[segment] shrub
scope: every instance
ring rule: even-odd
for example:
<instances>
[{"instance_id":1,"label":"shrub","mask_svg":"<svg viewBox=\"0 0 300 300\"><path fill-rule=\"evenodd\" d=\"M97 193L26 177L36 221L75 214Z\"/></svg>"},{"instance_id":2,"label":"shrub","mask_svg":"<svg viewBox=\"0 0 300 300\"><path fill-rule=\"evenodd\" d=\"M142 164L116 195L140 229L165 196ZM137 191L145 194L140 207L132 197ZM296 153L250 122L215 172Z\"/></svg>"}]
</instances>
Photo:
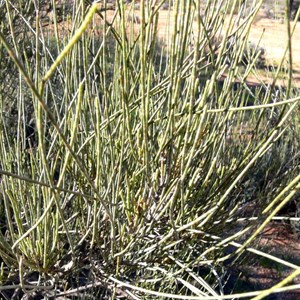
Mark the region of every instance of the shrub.
<instances>
[{"instance_id":1,"label":"shrub","mask_svg":"<svg viewBox=\"0 0 300 300\"><path fill-rule=\"evenodd\" d=\"M157 41L157 19L159 11L151 8L151 3L141 3L138 28L128 21L128 14L135 15L130 5L125 6L123 1L118 1L114 20L96 5L85 7L82 1L74 1L69 32L54 24L52 28L41 27L39 33L23 25L27 17L22 11L19 26L25 28L21 47L11 27L0 33L0 51L10 65L1 65L1 69L16 74L11 93L1 93L1 111L15 121L10 123L3 117L0 124L1 207L2 220L0 238L1 276L1 293L7 298L12 297L11 284L21 298L24 293L39 297L80 296L104 298L132 297L146 299L173 297L184 299L191 295L220 298L224 291L227 271L233 259L238 263L258 234L283 205L294 199L299 183L296 160L289 163L289 172L282 171L286 158L282 151L291 158L295 156L300 137L293 133L300 126L296 114L300 100L298 90L278 90L276 103L272 98L274 87L252 91L245 84L247 76L253 69L255 61L245 61L245 68L239 68L244 56L252 17L239 26L243 13L234 16L230 1L207 1L206 15L194 17L200 10L199 1L175 0L170 34L164 41ZM244 214L240 208L253 199L257 202L257 219L242 223L237 219ZM211 45L228 16L230 22L215 52ZM8 4L8 10L1 22L3 29L9 22L9 13L15 13L14 8ZM257 177L264 178L256 194L252 189ZM34 55L29 59L22 45L30 45ZM272 261L279 261L276 257L257 251L257 256L266 256ZM254 16L260 6L253 6L249 13ZM221 87L219 80L225 71L227 75ZM34 128L34 142L27 132ZM279 174L274 181L268 172ZM263 202L257 197L263 194L267 196ZM1 92L8 85L2 81ZM298 269L289 278L297 276ZM9 102L11 94L15 101Z\"/></svg>"}]
</instances>

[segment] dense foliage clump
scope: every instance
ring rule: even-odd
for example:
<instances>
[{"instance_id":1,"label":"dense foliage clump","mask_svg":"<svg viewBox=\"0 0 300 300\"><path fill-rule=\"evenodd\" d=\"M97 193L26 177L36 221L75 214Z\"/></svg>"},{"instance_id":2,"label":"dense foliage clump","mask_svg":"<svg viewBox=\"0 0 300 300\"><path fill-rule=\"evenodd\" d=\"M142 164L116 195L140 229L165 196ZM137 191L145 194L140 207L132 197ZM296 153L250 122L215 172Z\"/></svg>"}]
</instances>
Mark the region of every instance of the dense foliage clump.
<instances>
[{"instance_id":1,"label":"dense foliage clump","mask_svg":"<svg viewBox=\"0 0 300 300\"><path fill-rule=\"evenodd\" d=\"M232 283L232 270L238 270L244 263L248 253L254 253L257 260L264 259L285 269L292 268L287 288L284 280L273 288L261 292L251 289L249 296L263 297L271 293L296 288L291 282L300 273L297 263L257 249L259 235L268 224L283 218L297 227L299 216L299 150L300 146L299 115L299 90L293 86L291 45L287 44L287 55L278 66L266 66L263 49L248 40L251 25L261 6L260 1L208 1L204 4L192 0L160 1L140 1L139 10L135 10L136 2L117 1L112 8L108 0L97 4L77 0L72 3L56 1L0 1L0 55L6 59L0 60L0 227L0 292L5 298L20 299L27 297L97 297L101 299L137 299L207 297L221 299L224 294L239 293L235 297L245 296L246 290L236 289ZM254 86L249 84L248 77L259 71L272 72L273 80L268 86L263 81ZM159 35L158 21L163 7L167 8L165 34ZM278 83L279 72L287 81L284 87Z\"/></svg>"}]
</instances>

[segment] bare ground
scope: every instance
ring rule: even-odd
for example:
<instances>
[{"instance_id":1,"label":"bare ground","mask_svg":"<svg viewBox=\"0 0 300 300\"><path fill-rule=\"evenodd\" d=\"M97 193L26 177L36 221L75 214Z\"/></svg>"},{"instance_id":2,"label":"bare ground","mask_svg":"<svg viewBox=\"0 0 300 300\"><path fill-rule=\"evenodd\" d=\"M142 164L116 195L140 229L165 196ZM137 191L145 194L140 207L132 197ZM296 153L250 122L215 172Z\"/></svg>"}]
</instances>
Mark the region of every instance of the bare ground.
<instances>
[{"instance_id":1,"label":"bare ground","mask_svg":"<svg viewBox=\"0 0 300 300\"><path fill-rule=\"evenodd\" d=\"M287 24L285 24L280 20L276 20L268 18L263 10L257 14L257 16L251 28L249 38L249 42L260 45L265 51L265 55L266 63L271 66L278 66L286 50L287 44ZM295 31L292 38L293 71L293 85L300 88L300 21L296 25ZM172 18L172 11L170 19L170 13L166 10L161 10L159 13L158 26L158 30L157 34L160 39L166 41L166 36L168 36L170 28L174 25ZM273 79L271 74L272 73L262 69L256 74L250 74L248 80L259 84L261 80L266 83L271 83ZM285 87L287 81L283 77L276 83ZM138 16L135 21L135 30L138 31L140 26ZM113 11L108 11L108 19L112 19ZM283 61L283 67L287 67L287 57ZM135 11L135 15L139 16L139 11ZM292 28L294 23L290 21L291 26Z\"/></svg>"},{"instance_id":2,"label":"bare ground","mask_svg":"<svg viewBox=\"0 0 300 300\"><path fill-rule=\"evenodd\" d=\"M283 280L294 271L293 269L263 257L250 253L244 257L243 262L236 265L232 265L229 272L230 276L227 288L230 290L235 289L236 292L242 292L268 289ZM299 238L292 230L289 224L277 222L273 221L266 227L260 235L258 240L253 247L254 248L299 266L300 262L300 242ZM285 300L300 299L300 289L283 293L273 294L265 298L271 300ZM296 285L300 284L300 277L298 276L292 280L291 285Z\"/></svg>"}]
</instances>

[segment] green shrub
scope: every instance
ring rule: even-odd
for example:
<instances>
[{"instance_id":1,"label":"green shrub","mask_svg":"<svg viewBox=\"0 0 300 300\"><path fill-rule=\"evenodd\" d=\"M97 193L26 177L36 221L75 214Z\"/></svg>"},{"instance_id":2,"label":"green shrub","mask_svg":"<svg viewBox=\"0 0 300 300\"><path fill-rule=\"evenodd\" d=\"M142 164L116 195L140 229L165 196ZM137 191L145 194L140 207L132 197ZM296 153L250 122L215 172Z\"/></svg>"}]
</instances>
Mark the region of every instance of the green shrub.
<instances>
[{"instance_id":1,"label":"green shrub","mask_svg":"<svg viewBox=\"0 0 300 300\"><path fill-rule=\"evenodd\" d=\"M241 262L241 254L252 249L247 248L282 206L294 199L299 183L296 155L299 143L299 120L296 113L299 108L299 93L289 88L276 92L276 103L272 97L276 85L252 90L246 85L246 78L253 71L258 55L254 53L241 69L251 23L259 7L253 5L246 22L239 26L243 13L236 15L230 1L207 1L206 14L201 16L199 1L178 0L173 2L173 25L165 40L158 41L156 23L159 12L141 0L138 34L125 13L136 14L129 6L118 0L115 20L108 20L105 10L97 10L95 4L86 8L82 1L75 1L71 16L72 24L69 34L59 28L54 20L53 28L41 28L40 34L27 28L22 46L18 47L11 28L0 32L0 51L10 65L1 65L1 72L15 72L11 93L1 92L0 157L1 176L0 189L0 212L3 217L0 236L1 284L0 292L6 297L11 297L11 283L21 297L25 292L33 296L54 297L69 295L117 299L122 296L146 299L174 297L185 299L190 296L222 298L230 260ZM242 224L237 218L244 215L244 203L257 202L256 219ZM224 32L216 51L211 46L228 16L231 22ZM30 45L34 55L30 58L24 51L23 45ZM8 21L8 12L1 21L2 28ZM227 74L224 82L220 84L221 74ZM270 261L278 261L277 257L269 255ZM14 13L14 8L8 4L9 13ZM2 82L1 91L8 87ZM268 253L257 252L258 257ZM228 245L235 249L228 252Z\"/></svg>"}]
</instances>

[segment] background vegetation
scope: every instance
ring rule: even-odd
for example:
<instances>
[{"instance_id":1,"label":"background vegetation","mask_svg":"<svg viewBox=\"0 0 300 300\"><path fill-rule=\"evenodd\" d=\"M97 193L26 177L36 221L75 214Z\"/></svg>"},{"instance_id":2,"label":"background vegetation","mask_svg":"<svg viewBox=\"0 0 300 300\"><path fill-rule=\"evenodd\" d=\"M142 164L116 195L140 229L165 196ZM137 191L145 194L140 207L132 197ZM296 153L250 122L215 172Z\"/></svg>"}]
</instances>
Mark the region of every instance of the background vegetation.
<instances>
[{"instance_id":1,"label":"background vegetation","mask_svg":"<svg viewBox=\"0 0 300 300\"><path fill-rule=\"evenodd\" d=\"M269 222L277 220L289 210L284 222L292 222L296 231L299 220L299 151L300 147L299 108L299 91L293 87L292 69L293 63L290 43L286 44L287 56L282 58L287 78L286 88L276 84L281 66L273 66L273 84L250 88L247 84L247 76L266 66L257 62L263 55L259 45L248 46L248 36L253 20L263 1L207 1L204 7L198 1L185 0L165 1L140 1L140 11L133 10L135 2L116 1L114 17L108 15L109 1L94 5L77 0L70 6L51 1L50 12L43 1L13 1L0 1L0 76L1 80L0 91L0 209L1 219L0 246L0 292L5 299L53 299L65 296L70 298L103 299L230 299L236 297L253 297L260 299L274 292L300 289L293 281L300 273L299 262L283 259L257 249L259 234ZM243 263L248 252L291 271L290 275L272 288L263 291L229 288L230 270ZM157 22L160 8L168 2L170 27L166 40L157 39ZM287 22L287 30L291 40L294 23ZM287 2L286 19L290 16Z\"/></svg>"}]
</instances>

